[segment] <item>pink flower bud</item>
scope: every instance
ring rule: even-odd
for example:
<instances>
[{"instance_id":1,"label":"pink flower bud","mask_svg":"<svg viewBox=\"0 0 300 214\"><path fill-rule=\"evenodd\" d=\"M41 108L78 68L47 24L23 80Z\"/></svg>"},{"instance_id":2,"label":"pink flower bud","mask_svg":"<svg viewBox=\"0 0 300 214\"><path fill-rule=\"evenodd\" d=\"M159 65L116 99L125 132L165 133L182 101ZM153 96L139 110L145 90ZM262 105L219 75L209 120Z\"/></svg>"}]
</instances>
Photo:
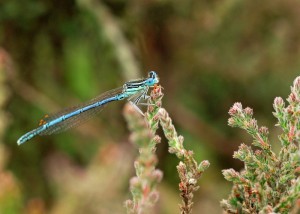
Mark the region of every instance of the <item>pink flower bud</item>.
<instances>
[{"instance_id":1,"label":"pink flower bud","mask_svg":"<svg viewBox=\"0 0 300 214\"><path fill-rule=\"evenodd\" d=\"M201 162L198 167L198 170L202 172L207 169L210 165L210 162L206 160L205 160Z\"/></svg>"},{"instance_id":2,"label":"pink flower bud","mask_svg":"<svg viewBox=\"0 0 300 214\"><path fill-rule=\"evenodd\" d=\"M288 100L290 102L296 102L297 101L297 97L295 93L293 92L289 95Z\"/></svg>"},{"instance_id":3,"label":"pink flower bud","mask_svg":"<svg viewBox=\"0 0 300 214\"><path fill-rule=\"evenodd\" d=\"M268 128L263 126L259 128L259 132L264 135L268 135L269 133Z\"/></svg>"},{"instance_id":4,"label":"pink flower bud","mask_svg":"<svg viewBox=\"0 0 300 214\"><path fill-rule=\"evenodd\" d=\"M242 104L238 102L234 103L234 104L230 109L228 113L229 113L229 115L233 116L242 111Z\"/></svg>"},{"instance_id":5,"label":"pink flower bud","mask_svg":"<svg viewBox=\"0 0 300 214\"><path fill-rule=\"evenodd\" d=\"M294 80L293 85L296 91L300 91L300 76L299 76Z\"/></svg>"},{"instance_id":6,"label":"pink flower bud","mask_svg":"<svg viewBox=\"0 0 300 214\"><path fill-rule=\"evenodd\" d=\"M228 121L228 125L232 126L235 125L235 121L234 118L229 118Z\"/></svg>"},{"instance_id":7,"label":"pink flower bud","mask_svg":"<svg viewBox=\"0 0 300 214\"><path fill-rule=\"evenodd\" d=\"M163 176L163 172L160 170L155 170L152 175L153 177L156 181L156 182L160 182L162 180Z\"/></svg>"},{"instance_id":8,"label":"pink flower bud","mask_svg":"<svg viewBox=\"0 0 300 214\"><path fill-rule=\"evenodd\" d=\"M139 178L135 176L136 177L132 177L130 180L130 184L132 188L135 188L140 187L141 184Z\"/></svg>"},{"instance_id":9,"label":"pink flower bud","mask_svg":"<svg viewBox=\"0 0 300 214\"><path fill-rule=\"evenodd\" d=\"M251 119L248 125L249 125L249 128L252 128L257 130L258 128L256 119Z\"/></svg>"},{"instance_id":10,"label":"pink flower bud","mask_svg":"<svg viewBox=\"0 0 300 214\"><path fill-rule=\"evenodd\" d=\"M253 114L253 109L252 109L248 107L244 109L245 114L249 116L252 116Z\"/></svg>"},{"instance_id":11,"label":"pink flower bud","mask_svg":"<svg viewBox=\"0 0 300 214\"><path fill-rule=\"evenodd\" d=\"M285 104L282 98L280 97L276 97L274 100L274 109L277 110L275 109L280 109L284 107L285 105Z\"/></svg>"}]
</instances>

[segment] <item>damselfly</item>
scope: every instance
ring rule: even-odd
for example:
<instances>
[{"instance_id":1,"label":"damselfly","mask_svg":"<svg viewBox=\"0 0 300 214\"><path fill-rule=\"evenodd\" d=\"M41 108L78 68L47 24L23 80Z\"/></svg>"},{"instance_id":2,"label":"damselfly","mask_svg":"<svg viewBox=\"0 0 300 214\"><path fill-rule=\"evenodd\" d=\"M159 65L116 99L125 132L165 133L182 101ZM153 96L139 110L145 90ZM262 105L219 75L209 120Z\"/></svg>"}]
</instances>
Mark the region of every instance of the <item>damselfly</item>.
<instances>
[{"instance_id":1,"label":"damselfly","mask_svg":"<svg viewBox=\"0 0 300 214\"><path fill-rule=\"evenodd\" d=\"M126 82L122 87L108 91L93 99L87 102L74 107L69 108L55 114L49 116L47 115L42 119L40 121L39 127L27 133L20 137L17 141L18 145L24 143L37 135L48 135L61 132L79 124L94 116L96 112L97 113L101 111L106 104L113 101L122 100L128 97L128 100L142 115L143 113L137 106L142 99L146 99L149 97L147 94L149 88L152 87L160 81L155 71L150 71L147 78Z\"/></svg>"}]
</instances>

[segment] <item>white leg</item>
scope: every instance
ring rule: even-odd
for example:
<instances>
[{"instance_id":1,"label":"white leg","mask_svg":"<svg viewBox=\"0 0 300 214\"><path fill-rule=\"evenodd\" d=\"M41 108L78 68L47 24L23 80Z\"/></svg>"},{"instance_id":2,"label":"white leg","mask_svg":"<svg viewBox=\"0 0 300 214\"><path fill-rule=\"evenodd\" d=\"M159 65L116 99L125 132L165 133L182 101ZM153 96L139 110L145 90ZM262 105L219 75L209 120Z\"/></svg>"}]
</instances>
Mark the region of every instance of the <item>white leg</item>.
<instances>
[{"instance_id":1,"label":"white leg","mask_svg":"<svg viewBox=\"0 0 300 214\"><path fill-rule=\"evenodd\" d=\"M141 110L136 104L131 101L128 102L133 106L133 108L139 112L143 117L144 115L144 114Z\"/></svg>"}]
</instances>

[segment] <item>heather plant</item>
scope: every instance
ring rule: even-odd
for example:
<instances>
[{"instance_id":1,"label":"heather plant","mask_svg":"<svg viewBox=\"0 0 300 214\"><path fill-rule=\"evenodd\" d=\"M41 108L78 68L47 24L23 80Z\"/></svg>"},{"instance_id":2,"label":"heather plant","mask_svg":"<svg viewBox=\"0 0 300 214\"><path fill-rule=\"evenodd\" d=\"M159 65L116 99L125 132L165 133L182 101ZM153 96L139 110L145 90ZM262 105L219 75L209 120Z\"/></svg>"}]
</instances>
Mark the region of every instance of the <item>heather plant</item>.
<instances>
[{"instance_id":1,"label":"heather plant","mask_svg":"<svg viewBox=\"0 0 300 214\"><path fill-rule=\"evenodd\" d=\"M282 129L282 133L278 137L281 147L278 155L273 151L268 137L269 133L268 128L263 126L259 127L256 120L253 117L253 110L249 107L243 108L241 103L235 103L229 111L230 119L229 117L228 124L233 127L238 127L247 131L252 136L253 140L252 145L256 147L256 150L245 144L241 144L238 151L234 152L233 157L244 162L244 168L240 173L232 169L223 170L223 174L226 180L233 182L233 188L227 200L221 200L221 207L228 213L291 213L292 211L296 213L298 208L295 203L300 197L300 180L299 176L300 168L299 148L300 130L300 77L297 77L294 81L291 92L287 100L288 104L286 107L284 100L280 97L276 97L273 104L274 110L274 115L278 121L276 125Z\"/></svg>"},{"instance_id":2,"label":"heather plant","mask_svg":"<svg viewBox=\"0 0 300 214\"><path fill-rule=\"evenodd\" d=\"M188 214L192 212L193 200L194 192L200 188L197 184L203 172L209 167L210 163L206 160L202 161L199 165L193 156L193 152L185 149L183 145L184 138L178 135L170 117L165 109L161 107L160 112L160 123L163 129L165 135L168 140L169 146L169 152L175 155L181 160L177 166L177 170L179 175L180 181L179 185L180 195L182 199L182 203L180 206L181 214Z\"/></svg>"},{"instance_id":3,"label":"heather plant","mask_svg":"<svg viewBox=\"0 0 300 214\"><path fill-rule=\"evenodd\" d=\"M144 120L129 104L125 109L124 115L129 125L129 129L132 131L131 140L139 147L139 155L136 160L134 165L136 170L136 176L130 180L130 188L132 193L133 199L125 202L127 213L147 213L149 208L153 206L157 200L159 195L155 187L162 178L162 171L155 169L158 160L155 154L156 144L159 143L161 138L157 135L155 135L159 124L162 126L164 134L168 141L169 147L169 152L176 155L181 160L178 165L177 168L180 180L179 187L182 203L180 206L180 210L182 214L188 214L192 212L193 198L193 193L199 189L198 182L202 174L209 166L209 162L206 160L198 164L193 156L193 152L185 149L183 145L183 137L178 135L170 117L165 109L161 107L163 94L160 86L156 86L151 93L146 114Z\"/></svg>"},{"instance_id":4,"label":"heather plant","mask_svg":"<svg viewBox=\"0 0 300 214\"><path fill-rule=\"evenodd\" d=\"M136 175L130 181L130 188L133 198L132 200L128 200L124 203L127 209L127 213L142 213L146 210L150 208L155 204L158 199L158 193L155 188L157 184L162 178L162 171L155 169L157 162L157 157L155 154L156 148L156 144L160 142L160 137L154 134L158 128L158 122L157 114L160 107L161 103L160 101L161 97L157 97L154 91L157 89L153 89L151 96L153 98L149 100L149 105L148 110L145 115L145 121L142 117L130 104L126 105L124 113L126 119L129 125L129 129L132 131L131 140L136 144L139 149L139 155L135 161L134 166L136 170Z\"/></svg>"}]
</instances>

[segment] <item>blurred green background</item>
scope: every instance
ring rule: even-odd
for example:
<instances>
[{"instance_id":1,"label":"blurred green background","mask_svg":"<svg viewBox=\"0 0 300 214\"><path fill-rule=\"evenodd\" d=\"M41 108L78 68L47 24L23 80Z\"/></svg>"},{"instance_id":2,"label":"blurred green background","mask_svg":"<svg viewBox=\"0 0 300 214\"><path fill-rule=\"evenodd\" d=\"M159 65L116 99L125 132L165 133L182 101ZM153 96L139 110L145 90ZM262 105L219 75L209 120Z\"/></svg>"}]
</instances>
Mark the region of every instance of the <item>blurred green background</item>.
<instances>
[{"instance_id":1,"label":"blurred green background","mask_svg":"<svg viewBox=\"0 0 300 214\"><path fill-rule=\"evenodd\" d=\"M195 196L194 213L222 213L218 202L229 194L231 185L222 178L221 170L228 168L241 169L242 163L232 158L233 153L241 142L251 144L251 139L243 131L227 127L228 110L237 100L254 109L254 114L260 125L269 126L274 149L278 152L276 120L272 115L272 102L276 96L288 97L289 87L300 70L300 2L289 0L245 1L235 0L82 0L7 0L0 3L0 158L0 213L26 213L30 214L47 213L125 213L123 201L131 197L129 190L129 180L134 174L133 161L138 151L129 141L129 133L122 114L122 108L125 102L111 103L100 115L82 126L57 135L37 137L18 148L16 141L21 135L36 127L43 115L90 99L108 90L121 86L125 81L146 76L148 71L156 70L160 77L160 82L164 89L163 107L167 109L179 133L185 137L185 146L194 151L198 161L206 159L211 162L210 168L204 173L200 182L200 189ZM157 151L159 162L158 168L164 172L163 182L158 186L160 200L152 213L179 213L178 176L176 170L178 159L168 153L167 141L163 139Z\"/></svg>"}]
</instances>

